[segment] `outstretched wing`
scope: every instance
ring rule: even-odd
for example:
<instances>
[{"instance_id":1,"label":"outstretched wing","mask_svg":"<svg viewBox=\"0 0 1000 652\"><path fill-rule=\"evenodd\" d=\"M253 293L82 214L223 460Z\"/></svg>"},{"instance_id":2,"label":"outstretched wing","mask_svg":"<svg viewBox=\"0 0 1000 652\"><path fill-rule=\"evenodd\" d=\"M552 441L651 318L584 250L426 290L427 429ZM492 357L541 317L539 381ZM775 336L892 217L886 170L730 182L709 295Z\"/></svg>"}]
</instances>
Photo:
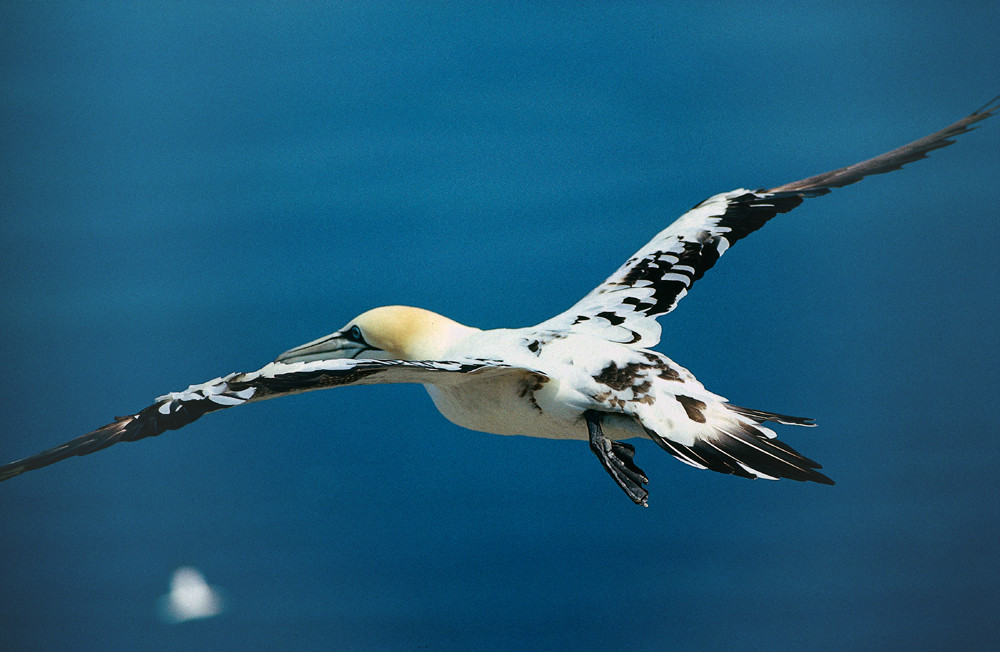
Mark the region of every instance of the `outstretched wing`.
<instances>
[{"instance_id":1,"label":"outstretched wing","mask_svg":"<svg viewBox=\"0 0 1000 652\"><path fill-rule=\"evenodd\" d=\"M426 361L356 359L333 359L316 361L287 363L273 362L254 372L232 374L159 397L155 403L134 414L115 418L114 422L49 450L0 467L0 482L27 471L43 467L75 455L85 455L108 447L122 441L133 441L183 427L208 413L242 404L310 391L348 385L398 383L437 384L459 383L473 374L478 378L514 374L523 377L545 378L535 371L484 360Z\"/></svg>"},{"instance_id":2,"label":"outstretched wing","mask_svg":"<svg viewBox=\"0 0 1000 652\"><path fill-rule=\"evenodd\" d=\"M770 189L751 190L739 189L713 196L694 207L657 235L606 280L568 310L538 325L540 329L586 332L608 340L645 348L653 347L659 341L661 329L655 318L671 311L688 290L734 243L760 228L775 215L793 210L806 198L830 193L830 189L852 184L867 176L896 170L908 163L925 157L931 151L952 144L952 138L970 130L972 125L992 115L1000 107L997 96L981 109L936 133L866 161Z\"/></svg>"}]
</instances>

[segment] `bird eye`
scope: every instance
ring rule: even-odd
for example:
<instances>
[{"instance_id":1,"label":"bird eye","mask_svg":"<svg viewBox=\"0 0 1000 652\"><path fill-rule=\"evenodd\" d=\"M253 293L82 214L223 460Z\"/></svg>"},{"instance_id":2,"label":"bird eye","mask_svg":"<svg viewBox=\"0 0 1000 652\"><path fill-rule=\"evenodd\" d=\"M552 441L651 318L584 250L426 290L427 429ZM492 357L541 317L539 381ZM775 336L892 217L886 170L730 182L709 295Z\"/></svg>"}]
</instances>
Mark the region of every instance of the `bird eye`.
<instances>
[{"instance_id":1,"label":"bird eye","mask_svg":"<svg viewBox=\"0 0 1000 652\"><path fill-rule=\"evenodd\" d=\"M365 342L360 329L357 325L353 325L348 332L348 338L352 340L360 343Z\"/></svg>"}]
</instances>

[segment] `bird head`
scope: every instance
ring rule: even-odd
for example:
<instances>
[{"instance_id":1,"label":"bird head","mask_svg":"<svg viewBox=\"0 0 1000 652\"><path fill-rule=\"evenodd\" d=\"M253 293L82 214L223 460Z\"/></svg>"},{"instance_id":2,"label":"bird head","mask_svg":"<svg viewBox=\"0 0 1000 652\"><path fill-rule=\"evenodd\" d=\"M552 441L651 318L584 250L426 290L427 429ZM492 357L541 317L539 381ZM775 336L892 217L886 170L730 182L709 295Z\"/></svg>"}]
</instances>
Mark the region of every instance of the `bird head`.
<instances>
[{"instance_id":1,"label":"bird head","mask_svg":"<svg viewBox=\"0 0 1000 652\"><path fill-rule=\"evenodd\" d=\"M369 310L351 320L341 329L329 335L286 351L277 358L276 362L301 362L340 358L395 359L418 360L441 359L448 347L458 339L475 330L428 310L404 306L386 306Z\"/></svg>"}]
</instances>

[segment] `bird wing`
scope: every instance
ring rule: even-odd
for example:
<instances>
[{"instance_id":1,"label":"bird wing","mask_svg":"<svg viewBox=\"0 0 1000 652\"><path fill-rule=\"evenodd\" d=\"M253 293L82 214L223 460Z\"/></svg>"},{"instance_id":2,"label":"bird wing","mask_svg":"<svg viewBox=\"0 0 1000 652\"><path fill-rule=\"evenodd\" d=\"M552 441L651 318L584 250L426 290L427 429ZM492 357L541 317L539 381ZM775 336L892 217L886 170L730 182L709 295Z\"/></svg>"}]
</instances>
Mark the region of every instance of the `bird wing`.
<instances>
[{"instance_id":1,"label":"bird wing","mask_svg":"<svg viewBox=\"0 0 1000 652\"><path fill-rule=\"evenodd\" d=\"M255 372L231 374L158 397L154 403L134 414L116 418L113 422L61 445L21 460L0 466L0 482L30 470L40 468L75 455L86 455L122 441L133 441L183 427L208 413L242 404L310 391L349 385L408 383L443 385L462 382L470 377L489 378L513 374L522 379L546 380L546 376L536 371L485 360L428 361L356 359L333 359L293 363L272 362Z\"/></svg>"},{"instance_id":2,"label":"bird wing","mask_svg":"<svg viewBox=\"0 0 1000 652\"><path fill-rule=\"evenodd\" d=\"M832 189L852 184L868 176L900 169L905 164L924 158L931 151L952 144L954 137L972 129L971 125L992 115L999 107L999 96L974 113L935 133L869 160L773 188L755 190L739 189L716 195L698 204L657 235L606 280L568 310L538 325L540 329L589 333L608 340L644 348L652 347L659 341L661 330L656 318L671 311L694 283L735 243L761 227L774 216L795 209L805 198L827 194Z\"/></svg>"}]
</instances>

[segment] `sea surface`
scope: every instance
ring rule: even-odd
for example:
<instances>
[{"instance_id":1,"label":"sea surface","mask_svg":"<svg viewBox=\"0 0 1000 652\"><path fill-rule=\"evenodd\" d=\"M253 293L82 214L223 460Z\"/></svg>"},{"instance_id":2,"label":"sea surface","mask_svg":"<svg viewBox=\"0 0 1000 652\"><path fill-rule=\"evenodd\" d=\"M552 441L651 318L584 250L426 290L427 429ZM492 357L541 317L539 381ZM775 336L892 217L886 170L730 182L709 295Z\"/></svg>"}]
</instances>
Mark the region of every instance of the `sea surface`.
<instances>
[{"instance_id":1,"label":"sea surface","mask_svg":"<svg viewBox=\"0 0 1000 652\"><path fill-rule=\"evenodd\" d=\"M128 4L9 2L0 4L0 461L11 462L148 406L154 397L234 371L252 371L287 349L336 330L356 314L382 303L419 305L482 328L533 325L569 307L687 208L720 191L777 185L874 156L952 123L1000 92L1000 3L394 3ZM637 441L636 462L650 475L649 509L638 508L615 486L585 444L466 432L441 418L419 386L348 387L215 413L182 430L61 463L0 484L0 648L7 650L887 650L992 650L1000 633L1000 424L999 116L925 160L808 202L738 244L665 318L661 350L735 404L818 419L817 429L778 427L780 438L822 464L837 486L741 479L685 467L649 441ZM175 570L194 568L220 599L218 614L179 621L162 612Z\"/></svg>"}]
</instances>

